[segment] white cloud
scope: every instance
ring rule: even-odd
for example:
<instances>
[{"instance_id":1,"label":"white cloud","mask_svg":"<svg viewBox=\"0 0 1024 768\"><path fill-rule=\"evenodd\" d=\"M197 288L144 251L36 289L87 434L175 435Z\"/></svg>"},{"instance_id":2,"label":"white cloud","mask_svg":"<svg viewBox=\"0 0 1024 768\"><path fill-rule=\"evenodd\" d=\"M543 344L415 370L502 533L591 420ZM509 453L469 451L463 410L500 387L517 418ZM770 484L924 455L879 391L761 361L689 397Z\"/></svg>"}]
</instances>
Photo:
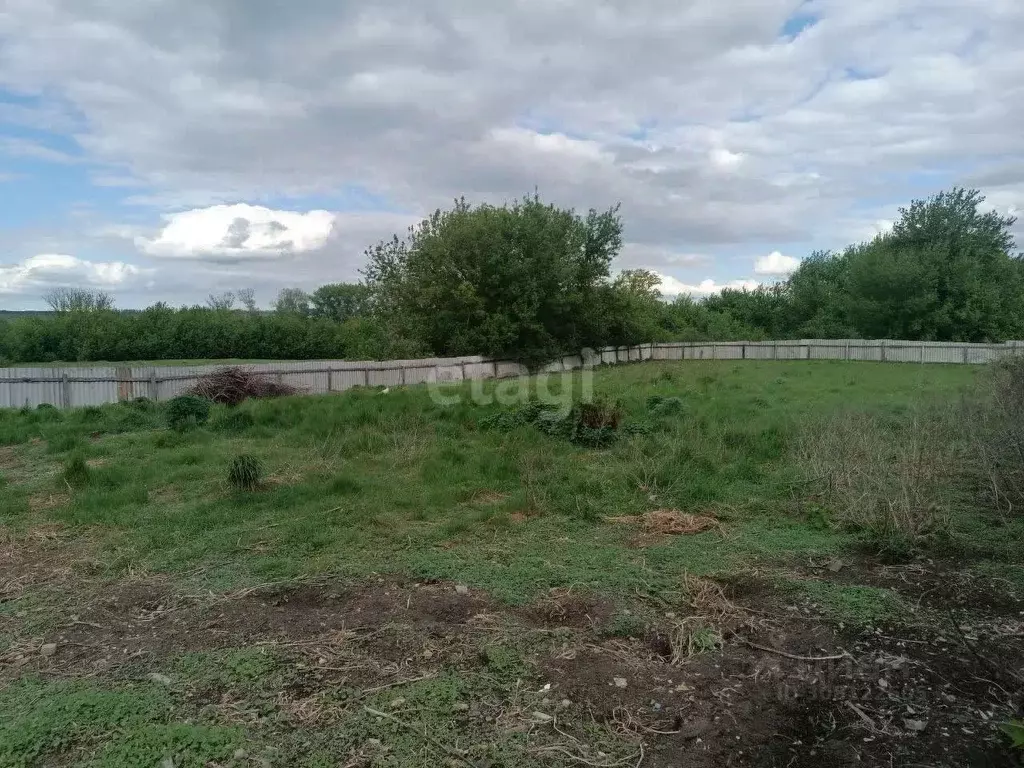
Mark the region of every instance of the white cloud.
<instances>
[{"instance_id":1,"label":"white cloud","mask_svg":"<svg viewBox=\"0 0 1024 768\"><path fill-rule=\"evenodd\" d=\"M136 266L122 262L91 262L64 254L39 254L14 265L0 266L0 293L11 294L26 294L33 290L43 290L53 287L84 287L114 289L130 283L147 272Z\"/></svg>"},{"instance_id":2,"label":"white cloud","mask_svg":"<svg viewBox=\"0 0 1024 768\"><path fill-rule=\"evenodd\" d=\"M215 258L231 260L287 256L319 249L327 243L334 225L335 214L324 210L314 210L303 213L276 210L244 204L214 206L165 215L165 226L155 238L138 237L135 242L141 250L153 256L185 258Z\"/></svg>"},{"instance_id":3,"label":"white cloud","mask_svg":"<svg viewBox=\"0 0 1024 768\"><path fill-rule=\"evenodd\" d=\"M774 275L776 276L787 275L795 271L799 267L800 259L793 257L784 255L778 251L774 251L766 256L761 257L756 260L754 267L755 273L761 275Z\"/></svg>"},{"instance_id":4,"label":"white cloud","mask_svg":"<svg viewBox=\"0 0 1024 768\"><path fill-rule=\"evenodd\" d=\"M661 279L661 283L658 288L664 296L673 297L683 294L699 297L720 293L723 289L752 290L762 285L754 280L733 280L722 283L718 283L712 279L706 279L695 285L685 283L669 275L657 274Z\"/></svg>"},{"instance_id":5,"label":"white cloud","mask_svg":"<svg viewBox=\"0 0 1024 768\"><path fill-rule=\"evenodd\" d=\"M623 264L669 269L688 254L768 253L775 247L796 256L866 238L902 203L970 178L1011 201L1024 199L1024 80L1024 5L1012 0L861 0L814 0L803 9L818 20L795 37L779 34L796 0L747 1L741 13L715 0L631 0L481 3L464 0L308 0L293 8L264 2L259 14L239 3L191 4L149 0L142 15L128 2L83 3L72 0L7 0L0 16L0 88L39 97L41 104L0 105L0 119L58 129L81 147L61 158L72 141L6 144L4 149L43 161L82 160L107 197L123 183L140 182L131 201L161 211L292 198L359 187L391 208L426 212L463 194L472 201L500 202L538 189L545 199L583 209L621 202L628 246ZM367 241L324 234L325 223L306 220L286 236L274 227L254 232L277 216L254 220L244 241L230 219L207 213L139 241L146 253L240 262L263 255L259 276L288 281L299 254L345 247L344 271L352 272ZM337 262L324 257L303 267L304 280L328 279ZM707 271L716 286L741 276L724 261ZM199 276L199 262L176 268Z\"/></svg>"}]
</instances>

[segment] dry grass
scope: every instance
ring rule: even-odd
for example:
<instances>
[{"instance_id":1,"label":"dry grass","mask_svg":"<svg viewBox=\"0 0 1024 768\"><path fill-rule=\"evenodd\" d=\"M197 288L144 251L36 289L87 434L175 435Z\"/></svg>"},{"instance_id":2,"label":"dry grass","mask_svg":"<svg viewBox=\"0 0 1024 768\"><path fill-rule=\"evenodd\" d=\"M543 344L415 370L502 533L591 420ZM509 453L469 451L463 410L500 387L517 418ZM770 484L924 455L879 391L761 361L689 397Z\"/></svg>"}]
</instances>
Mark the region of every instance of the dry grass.
<instances>
[{"instance_id":1,"label":"dry grass","mask_svg":"<svg viewBox=\"0 0 1024 768\"><path fill-rule=\"evenodd\" d=\"M798 459L811 484L820 489L813 500L824 506L835 523L848 529L868 531L882 539L916 540L947 528L956 477L962 473L962 443L957 439L954 412L935 409L918 412L905 424L884 423L878 416L847 411L817 424L805 432L798 446Z\"/></svg>"},{"instance_id":2,"label":"dry grass","mask_svg":"<svg viewBox=\"0 0 1024 768\"><path fill-rule=\"evenodd\" d=\"M691 535L714 529L721 530L721 523L714 517L681 512L677 510L662 509L635 516L621 516L604 518L607 522L639 526L644 533L659 535Z\"/></svg>"},{"instance_id":3,"label":"dry grass","mask_svg":"<svg viewBox=\"0 0 1024 768\"><path fill-rule=\"evenodd\" d=\"M981 403L964 404L965 420L971 440L971 466L981 479L991 503L1002 512L1009 514L1024 506L1024 358L1013 357L993 366L989 372L989 398Z\"/></svg>"},{"instance_id":4,"label":"dry grass","mask_svg":"<svg viewBox=\"0 0 1024 768\"><path fill-rule=\"evenodd\" d=\"M710 580L686 574L683 583L689 615L674 622L670 637L673 664L678 665L699 654L720 649L724 643L724 637L735 632L746 620L745 612L733 604L725 595L721 586Z\"/></svg>"}]
</instances>

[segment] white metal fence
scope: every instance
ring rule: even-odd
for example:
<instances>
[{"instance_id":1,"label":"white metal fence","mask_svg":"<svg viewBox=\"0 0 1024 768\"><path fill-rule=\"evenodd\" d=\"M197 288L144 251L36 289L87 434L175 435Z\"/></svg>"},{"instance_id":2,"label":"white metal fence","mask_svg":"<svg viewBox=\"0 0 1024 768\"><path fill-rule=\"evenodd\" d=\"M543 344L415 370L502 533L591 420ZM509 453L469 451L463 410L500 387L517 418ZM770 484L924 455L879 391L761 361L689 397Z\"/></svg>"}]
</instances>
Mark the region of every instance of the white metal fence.
<instances>
[{"instance_id":1,"label":"white metal fence","mask_svg":"<svg viewBox=\"0 0 1024 768\"><path fill-rule=\"evenodd\" d=\"M610 364L647 360L747 359L752 360L848 360L915 363L983 364L1024 348L1024 342L1013 341L990 344L885 340L832 340L804 339L760 342L712 342L647 344L630 347L608 347L596 350L590 358L594 363ZM34 407L45 402L62 408L113 403L141 397L166 401L195 384L198 378L224 366L215 364L200 366L171 366L141 367L119 366L0 368L0 407ZM397 386L430 382L513 377L528 373L520 363L472 356L468 357L381 361L319 361L248 364L245 368L272 376L307 393L340 392L355 386ZM545 368L549 371L573 370L584 366L585 355L564 356Z\"/></svg>"}]
</instances>

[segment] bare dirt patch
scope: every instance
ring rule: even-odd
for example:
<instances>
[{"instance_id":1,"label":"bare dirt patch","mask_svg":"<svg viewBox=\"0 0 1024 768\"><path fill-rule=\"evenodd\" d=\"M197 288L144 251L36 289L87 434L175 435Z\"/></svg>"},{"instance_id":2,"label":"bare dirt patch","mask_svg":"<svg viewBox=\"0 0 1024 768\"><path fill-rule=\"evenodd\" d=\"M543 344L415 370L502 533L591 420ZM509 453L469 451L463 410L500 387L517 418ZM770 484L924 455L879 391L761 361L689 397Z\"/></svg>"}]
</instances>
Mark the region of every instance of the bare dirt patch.
<instances>
[{"instance_id":1,"label":"bare dirt patch","mask_svg":"<svg viewBox=\"0 0 1024 768\"><path fill-rule=\"evenodd\" d=\"M163 672L183 653L265 648L288 669L271 705L296 728L336 727L369 697L394 690L395 711L401 713L405 687L454 675L492 676L511 663L517 682L503 699L484 693L456 713L469 727L537 735L532 749L555 765L588 764L608 767L624 757L601 757L592 724L630 747L629 766L763 766L1016 765L994 726L1022 704L1015 676L1024 656L1024 635L1007 631L998 643L977 633L983 619L955 630L937 628L849 630L793 610L766 586L724 590L712 581L686 580L687 600L665 607L634 636L612 637L605 630L617 614L615 603L600 596L559 589L523 609L506 608L478 592L447 583L418 583L399 578L356 583L329 581L257 587L220 595L179 593L169 580L121 583L87 601L31 643L16 641L0 662L0 680L35 670L50 676L132 678ZM185 683L193 699L248 724L252 707L225 683ZM680 653L679 628L695 621L720 633L721 645ZM11 564L30 574L61 534L57 529L35 550L21 549ZM1004 624L1020 619L1004 614Z\"/></svg>"}]
</instances>

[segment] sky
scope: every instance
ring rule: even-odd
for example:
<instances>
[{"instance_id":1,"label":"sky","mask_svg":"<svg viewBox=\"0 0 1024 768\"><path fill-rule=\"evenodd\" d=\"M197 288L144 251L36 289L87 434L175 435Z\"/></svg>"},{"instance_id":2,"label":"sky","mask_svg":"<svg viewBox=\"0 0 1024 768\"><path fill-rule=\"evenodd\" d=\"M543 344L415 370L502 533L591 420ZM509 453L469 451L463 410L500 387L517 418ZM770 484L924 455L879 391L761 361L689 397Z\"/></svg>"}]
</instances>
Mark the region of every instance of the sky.
<instances>
[{"instance_id":1,"label":"sky","mask_svg":"<svg viewBox=\"0 0 1024 768\"><path fill-rule=\"evenodd\" d=\"M1024 7L1018 0L509 0L497 4L472 0L206 0L0 0L0 309L42 309L44 293L59 286L107 290L121 307L204 302L209 295L250 287L267 307L282 288L358 280L365 249L457 198L497 204L538 191L545 200L582 210L622 205L626 241L614 269L647 268L660 274L664 294L708 295L726 286L751 286L783 279L812 251L841 248L888 229L902 205L955 185L981 188L990 207L1012 215L1024 210Z\"/></svg>"}]
</instances>

